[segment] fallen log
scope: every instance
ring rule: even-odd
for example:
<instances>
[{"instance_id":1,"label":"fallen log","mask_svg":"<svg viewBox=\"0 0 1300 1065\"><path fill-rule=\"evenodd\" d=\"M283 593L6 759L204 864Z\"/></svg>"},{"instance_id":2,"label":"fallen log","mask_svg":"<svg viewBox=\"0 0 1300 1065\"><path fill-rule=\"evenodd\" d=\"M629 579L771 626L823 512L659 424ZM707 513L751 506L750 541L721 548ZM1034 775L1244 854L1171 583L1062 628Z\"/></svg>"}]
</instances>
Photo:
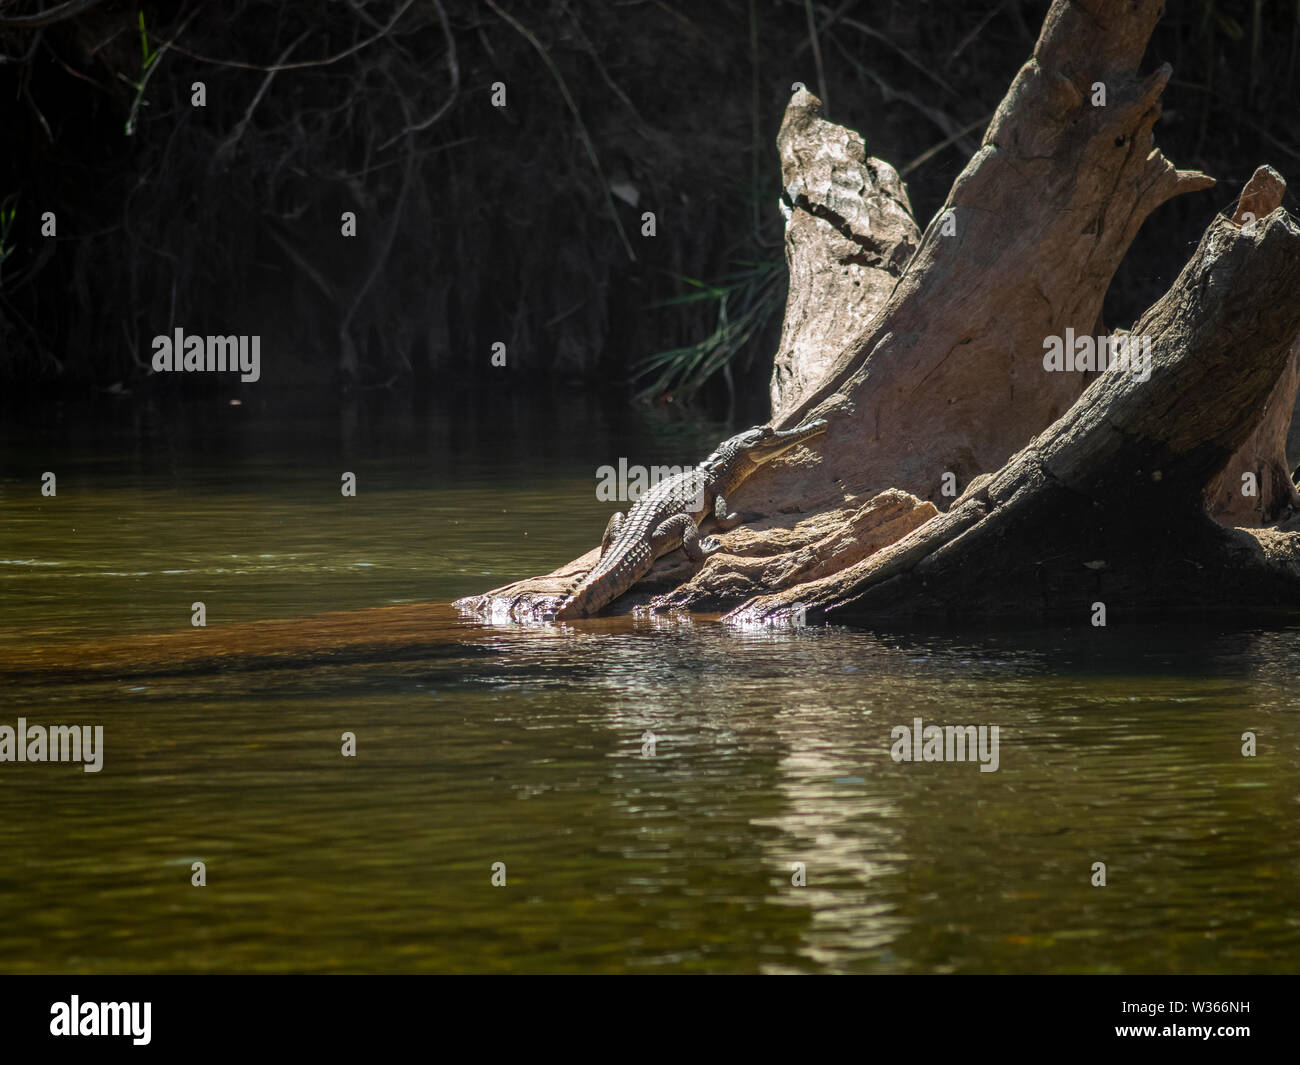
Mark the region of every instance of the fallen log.
<instances>
[{"instance_id":1,"label":"fallen log","mask_svg":"<svg viewBox=\"0 0 1300 1065\"><path fill-rule=\"evenodd\" d=\"M754 519L718 536L724 549L697 567L667 556L616 609L722 609L742 623L801 616L847 619L1013 612L1069 617L1100 588L1134 612L1296 603L1294 546L1287 531L1244 533L1226 526L1288 521L1296 502L1283 450L1296 388L1297 306L1295 223L1280 209L1282 179L1267 167L1256 173L1231 218L1216 219L1178 283L1131 330L1108 333L1101 324L1102 299L1143 220L1167 198L1213 186L1213 178L1174 167L1154 145L1153 131L1170 68L1142 75L1138 67L1163 5L1157 0L1056 0L1031 58L1020 70L972 158L922 236L915 233L905 189L888 163L870 158L857 134L819 118L820 102L800 87L790 101L778 140L785 182L790 296L772 380L773 425L785 429L817 417L830 422L826 434L791 461L773 463L740 487L732 506ZM461 601L461 608L496 619L536 617L597 558L594 550L557 571ZM1150 375L1098 366L1096 356L1121 348L1150 358ZM1054 344L1072 357L1057 370L1044 360ZM1074 343L1082 337L1090 356L1074 363ZM1197 594L1169 593L1194 576ZM1245 473L1255 476L1255 496L1241 492Z\"/></svg>"},{"instance_id":2,"label":"fallen log","mask_svg":"<svg viewBox=\"0 0 1300 1065\"><path fill-rule=\"evenodd\" d=\"M1214 220L1192 259L1168 293L1143 316L1133 333L1151 337L1152 371L1148 377L1113 366L1098 378L1068 412L991 477L982 478L949 510L880 552L822 579L754 599L728 616L741 624L781 619L894 621L933 617L1046 617L1084 622L1096 616L1133 618L1194 612L1291 613L1300 610L1300 534L1227 528L1212 519L1205 508L1205 490L1258 427L1264 404L1291 363L1300 319L1300 225L1279 207L1252 234L1226 217Z\"/></svg>"}]
</instances>

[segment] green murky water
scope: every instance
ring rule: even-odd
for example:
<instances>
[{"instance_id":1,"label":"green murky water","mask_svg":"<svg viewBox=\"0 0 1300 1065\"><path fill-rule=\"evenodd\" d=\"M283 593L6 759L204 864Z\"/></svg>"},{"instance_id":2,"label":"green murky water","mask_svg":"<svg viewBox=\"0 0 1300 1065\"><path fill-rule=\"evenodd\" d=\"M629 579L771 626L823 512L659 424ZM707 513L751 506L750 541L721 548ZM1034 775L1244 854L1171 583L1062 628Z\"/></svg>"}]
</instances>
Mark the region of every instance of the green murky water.
<instances>
[{"instance_id":1,"label":"green murky water","mask_svg":"<svg viewBox=\"0 0 1300 1065\"><path fill-rule=\"evenodd\" d=\"M576 627L482 627L447 610L436 617L437 651L394 661L166 676L0 675L0 723L103 724L104 769L93 775L72 765L0 763L0 972L303 971L1053 971L1222 972L1300 970L1300 668L1300 632L1189 629L911 634L840 630L734 632L711 620L615 620ZM713 440L710 431L621 424L596 403L567 409L527 398L411 411L364 404L323 420L249 406L160 412L126 398L103 408L6 417L0 442L0 662L40 645L189 628L192 602L205 602L210 630L229 622L464 595L564 562L597 538L610 507L593 499L594 467L606 462L695 462ZM919 717L927 723L1000 726L1000 767L892 761L890 729ZM357 498L339 495L341 472L358 474ZM358 757L339 756L342 732L356 732ZM40 475L56 472L58 497L40 497ZM191 862L206 862L208 886L191 887ZM1259 756L1242 758L1241 734L1257 733ZM1107 887L1090 886L1093 862L1107 863ZM495 862L505 863L506 886L491 885Z\"/></svg>"}]
</instances>

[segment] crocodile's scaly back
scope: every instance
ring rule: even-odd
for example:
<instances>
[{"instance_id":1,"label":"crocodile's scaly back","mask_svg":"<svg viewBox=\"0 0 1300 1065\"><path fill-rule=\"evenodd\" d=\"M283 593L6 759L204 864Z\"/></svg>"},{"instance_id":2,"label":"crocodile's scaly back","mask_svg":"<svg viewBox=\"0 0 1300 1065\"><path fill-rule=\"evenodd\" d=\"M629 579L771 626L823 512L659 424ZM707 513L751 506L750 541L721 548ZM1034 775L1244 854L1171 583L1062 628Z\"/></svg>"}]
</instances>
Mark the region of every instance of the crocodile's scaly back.
<instances>
[{"instance_id":1,"label":"crocodile's scaly back","mask_svg":"<svg viewBox=\"0 0 1300 1065\"><path fill-rule=\"evenodd\" d=\"M718 498L726 496L762 464L825 430L827 422L821 421L781 432L764 426L748 430L724 442L698 467L666 479L643 494L627 514L598 563L571 589L552 616L557 619L590 617L634 586L650 569L658 557L684 545L691 557L699 558L717 548L715 544L702 549L696 539L698 523L708 514Z\"/></svg>"},{"instance_id":2,"label":"crocodile's scaly back","mask_svg":"<svg viewBox=\"0 0 1300 1065\"><path fill-rule=\"evenodd\" d=\"M588 617L596 613L633 586L649 571L658 556L654 549L654 534L664 521L676 514L687 513L694 519L704 512L709 486L707 475L699 468L665 479L643 494L624 519L614 540L593 569L578 582L556 613L557 618Z\"/></svg>"}]
</instances>

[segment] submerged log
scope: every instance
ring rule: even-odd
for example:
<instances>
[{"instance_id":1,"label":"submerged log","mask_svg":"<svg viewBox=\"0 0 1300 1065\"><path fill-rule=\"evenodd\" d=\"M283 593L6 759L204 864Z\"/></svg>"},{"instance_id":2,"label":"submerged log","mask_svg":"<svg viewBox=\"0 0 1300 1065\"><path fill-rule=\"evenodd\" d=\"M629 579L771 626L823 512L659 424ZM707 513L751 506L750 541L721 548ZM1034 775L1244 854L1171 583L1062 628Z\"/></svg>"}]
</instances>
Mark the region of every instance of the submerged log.
<instances>
[{"instance_id":1,"label":"submerged log","mask_svg":"<svg viewBox=\"0 0 1300 1065\"><path fill-rule=\"evenodd\" d=\"M1151 374L1085 365L1047 369L1044 348L1078 337L1099 337L1092 348L1110 349L1099 315L1106 290L1144 219L1167 198L1213 185L1205 174L1178 170L1154 147L1153 130L1170 67L1142 76L1138 66L1162 7L1160 0L1056 0L1032 56L1018 74L972 159L917 242L905 191L889 164L869 158L858 135L822 120L818 100L800 88L790 102L778 141L788 197L787 244L791 291L772 383L773 424L784 429L816 416L830 421L829 431L794 461L773 463L740 487L732 506L755 519L718 536L725 548L698 567L665 557L621 609L651 600L655 608L734 608L730 617L745 623L799 615L852 619L1023 611L1069 617L1107 595L1130 612L1300 605L1293 533L1237 531L1208 518L1206 499L1224 523L1287 521L1297 500L1285 470L1284 437L1294 403L1300 311L1295 222L1279 207L1283 185L1275 171L1260 169L1231 218L1217 219L1174 287L1123 337L1150 344ZM464 608L495 618L534 616L597 555L594 551L546 577L525 580L462 602ZM1241 496L1242 474L1254 472L1257 494Z\"/></svg>"}]
</instances>

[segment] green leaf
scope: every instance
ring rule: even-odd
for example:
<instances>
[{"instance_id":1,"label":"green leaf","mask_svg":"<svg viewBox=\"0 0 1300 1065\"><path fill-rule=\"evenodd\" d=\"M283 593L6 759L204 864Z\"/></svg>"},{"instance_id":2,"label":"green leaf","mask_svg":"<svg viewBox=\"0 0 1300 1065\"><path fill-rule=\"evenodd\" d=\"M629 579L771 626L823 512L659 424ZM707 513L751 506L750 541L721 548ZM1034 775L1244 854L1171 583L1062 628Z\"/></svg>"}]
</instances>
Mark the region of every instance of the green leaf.
<instances>
[{"instance_id":1,"label":"green leaf","mask_svg":"<svg viewBox=\"0 0 1300 1065\"><path fill-rule=\"evenodd\" d=\"M142 69L147 69L157 56L151 52L146 29L144 14L141 8L138 13L138 21L140 33L142 57L143 58Z\"/></svg>"}]
</instances>

